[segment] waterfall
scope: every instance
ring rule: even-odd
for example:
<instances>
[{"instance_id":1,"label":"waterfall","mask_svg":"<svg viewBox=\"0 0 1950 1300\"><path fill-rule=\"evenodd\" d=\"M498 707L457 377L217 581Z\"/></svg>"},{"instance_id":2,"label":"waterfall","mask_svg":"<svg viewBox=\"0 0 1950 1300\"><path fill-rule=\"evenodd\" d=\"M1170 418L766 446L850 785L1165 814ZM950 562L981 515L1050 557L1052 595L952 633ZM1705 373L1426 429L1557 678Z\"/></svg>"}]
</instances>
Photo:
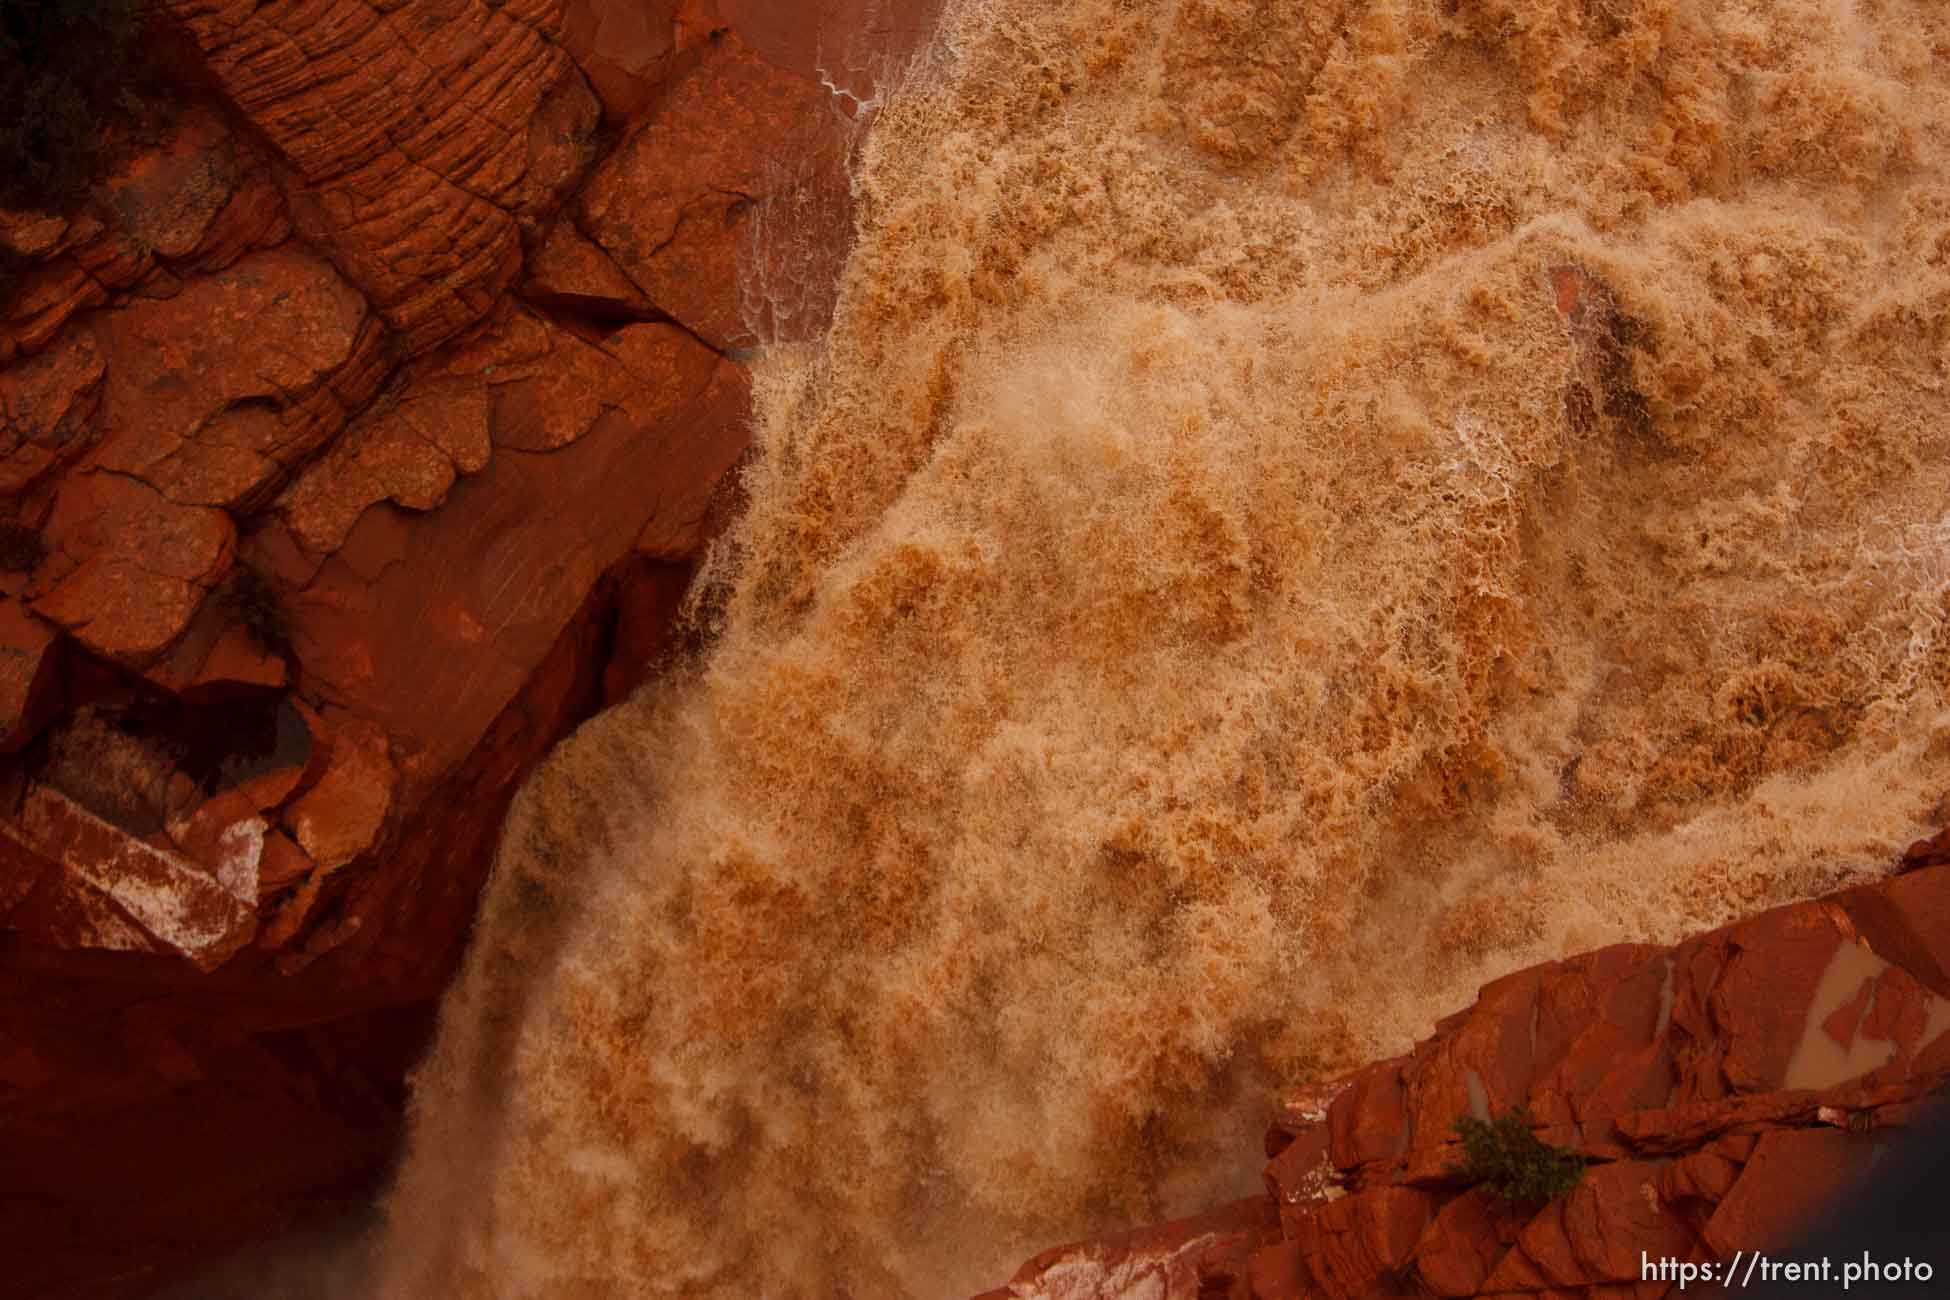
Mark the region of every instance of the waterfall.
<instances>
[{"instance_id":1,"label":"waterfall","mask_svg":"<svg viewBox=\"0 0 1950 1300\"><path fill-rule=\"evenodd\" d=\"M757 353L748 509L713 553L692 611L712 634L703 658L584 727L518 801L434 1053L416 1076L411 1147L391 1198L377 1293L389 1297L956 1297L995 1283L1040 1245L1256 1190L1251 1139L1283 1087L1401 1049L1502 971L1613 941L1664 940L1879 870L1949 788L1950 356L1950 10L1910 0L951 0L933 46L881 101L855 165L856 225L830 330Z\"/></svg>"}]
</instances>

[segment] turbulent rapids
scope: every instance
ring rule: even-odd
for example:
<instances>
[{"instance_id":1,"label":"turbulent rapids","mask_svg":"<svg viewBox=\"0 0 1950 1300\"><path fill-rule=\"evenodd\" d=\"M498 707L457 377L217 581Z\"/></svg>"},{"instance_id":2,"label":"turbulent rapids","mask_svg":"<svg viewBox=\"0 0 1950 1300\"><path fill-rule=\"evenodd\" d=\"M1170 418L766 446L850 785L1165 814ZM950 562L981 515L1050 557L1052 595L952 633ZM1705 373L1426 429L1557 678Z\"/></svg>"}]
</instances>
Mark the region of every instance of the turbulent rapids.
<instances>
[{"instance_id":1,"label":"turbulent rapids","mask_svg":"<svg viewBox=\"0 0 1950 1300\"><path fill-rule=\"evenodd\" d=\"M1878 869L1950 782L1950 402L1950 11L1929 0L959 0L929 51L888 95L856 164L857 233L828 333L759 359L748 509L714 554L693 613L712 635L703 659L589 725L551 760L519 801L434 1053L417 1077L412 1144L389 1207L375 1293L388 1297L947 1297L994 1282L1036 1245L1250 1191L1259 1169L1235 1162L1282 1087L1402 1046L1504 969L1604 943L1675 936Z\"/></svg>"}]
</instances>

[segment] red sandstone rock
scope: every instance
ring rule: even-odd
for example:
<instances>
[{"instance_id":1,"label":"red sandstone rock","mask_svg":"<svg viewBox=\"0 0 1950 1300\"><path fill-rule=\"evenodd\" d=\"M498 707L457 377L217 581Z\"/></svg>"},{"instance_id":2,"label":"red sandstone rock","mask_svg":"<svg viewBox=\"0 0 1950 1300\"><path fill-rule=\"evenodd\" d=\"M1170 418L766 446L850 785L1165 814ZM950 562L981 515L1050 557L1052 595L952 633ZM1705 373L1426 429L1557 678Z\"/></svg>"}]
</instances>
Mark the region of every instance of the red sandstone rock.
<instances>
[{"instance_id":1,"label":"red sandstone rock","mask_svg":"<svg viewBox=\"0 0 1950 1300\"><path fill-rule=\"evenodd\" d=\"M336 871L373 843L392 808L399 777L388 754L384 736L377 728L349 720L342 722L331 740L330 758L321 777L285 814L286 825L301 848L326 872Z\"/></svg>"},{"instance_id":2,"label":"red sandstone rock","mask_svg":"<svg viewBox=\"0 0 1950 1300\"><path fill-rule=\"evenodd\" d=\"M724 25L710 0L650 0L646 3L632 3L628 0L563 0L563 41L603 103L605 119L614 122L631 120L650 106L666 83L684 69L688 56Z\"/></svg>"},{"instance_id":3,"label":"red sandstone rock","mask_svg":"<svg viewBox=\"0 0 1950 1300\"><path fill-rule=\"evenodd\" d=\"M254 936L255 910L235 897L212 873L127 835L55 791L37 786L29 795L20 819L26 845L51 861L57 868L42 875L34 892L8 915L8 925L56 948L94 948L180 955L205 971L219 966Z\"/></svg>"},{"instance_id":4,"label":"red sandstone rock","mask_svg":"<svg viewBox=\"0 0 1950 1300\"><path fill-rule=\"evenodd\" d=\"M1435 1295L1453 1297L1478 1295L1508 1249L1513 1246L1527 1217L1522 1210L1481 1190L1472 1188L1445 1204L1416 1243L1413 1260L1416 1273Z\"/></svg>"},{"instance_id":5,"label":"red sandstone rock","mask_svg":"<svg viewBox=\"0 0 1950 1300\"><path fill-rule=\"evenodd\" d=\"M135 479L113 474L79 474L66 480L45 536L61 553L67 571L54 577L49 591L33 603L33 611L69 632L81 645L102 656L139 666L162 652L184 629L229 561L234 547L235 526L222 511L174 504Z\"/></svg>"},{"instance_id":6,"label":"red sandstone rock","mask_svg":"<svg viewBox=\"0 0 1950 1300\"><path fill-rule=\"evenodd\" d=\"M1284 1113L1268 1131L1269 1161L1265 1174L1268 1192L1278 1206L1304 1205L1340 1194L1342 1179L1330 1156L1332 1134L1327 1122L1328 1109L1343 1088L1331 1085L1304 1090L1289 1100Z\"/></svg>"},{"instance_id":7,"label":"red sandstone rock","mask_svg":"<svg viewBox=\"0 0 1950 1300\"><path fill-rule=\"evenodd\" d=\"M0 578L0 1161L0 1258L32 1257L19 1282L34 1294L93 1278L102 1294L149 1290L148 1266L276 1226L379 1166L400 1110L399 1082L463 942L508 798L546 749L606 700L636 687L674 647L670 622L744 445L745 375L713 351L715 323L742 321L735 267L744 235L690 220L744 212L718 183L844 213L832 149L833 96L736 47L707 3L633 9L604 0L339 0L246 6L171 0L225 104L188 106L160 140L135 149L71 216L0 212L0 243L30 265L0 318L0 479L12 519L40 527L46 558ZM669 178L687 230L648 273L660 302L564 213L603 142L580 60L615 120L639 116L609 169ZM622 237L642 216L616 208L606 229Z\"/></svg>"},{"instance_id":8,"label":"red sandstone rock","mask_svg":"<svg viewBox=\"0 0 1950 1300\"><path fill-rule=\"evenodd\" d=\"M99 187L122 229L150 252L172 259L189 258L201 247L212 224L236 192L242 176L235 153L230 147L229 133L218 116L206 107L194 106L180 115L173 136L156 149L139 153Z\"/></svg>"},{"instance_id":9,"label":"red sandstone rock","mask_svg":"<svg viewBox=\"0 0 1950 1300\"><path fill-rule=\"evenodd\" d=\"M414 756L414 773L444 773L465 757L544 655L602 573L623 559L649 519L689 514L665 504L701 501L745 445L735 417L743 386L716 358L669 327L643 326L642 348L591 349L555 333L557 344L574 350L598 387L575 403L552 403L553 381L520 369L494 396L491 435L512 441L477 474L463 481L440 511L419 517L384 508L367 511L293 603L298 651L318 689L400 738ZM539 511L537 501L575 502L574 510Z\"/></svg>"},{"instance_id":10,"label":"red sandstone rock","mask_svg":"<svg viewBox=\"0 0 1950 1300\"><path fill-rule=\"evenodd\" d=\"M1940 970L1937 939L1950 870L1930 869L1769 912L1665 950L1627 945L1520 972L1486 987L1476 1005L1446 1020L1413 1053L1305 1091L1268 1131L1265 1211L1278 1211L1279 1240L1264 1244L1218 1293L1253 1300L1414 1295L1505 1297L1661 1295L1669 1283L1639 1281L1642 1257L1702 1260L1786 1245L1813 1214L1832 1209L1878 1144L1878 1129L1917 1122L1923 1102L1950 1084L1950 1006L1920 974ZM1462 1183L1447 1126L1457 1114L1520 1106L1575 1115L1578 1121L1543 1125L1543 1140L1575 1148L1592 1161L1571 1193L1549 1204L1510 1204ZM1077 1275L1074 1300L1131 1300L1158 1293L1134 1277ZM1198 1276L1203 1260L1190 1245L1172 1264L1181 1276ZM1089 1242L1066 1248L1068 1258L1089 1258Z\"/></svg>"},{"instance_id":11,"label":"red sandstone rock","mask_svg":"<svg viewBox=\"0 0 1950 1300\"><path fill-rule=\"evenodd\" d=\"M1678 1159L1664 1169L1659 1184L1659 1197L1668 1202L1691 1200L1719 1203L1736 1181L1745 1162L1751 1155L1757 1140L1754 1135L1728 1135Z\"/></svg>"},{"instance_id":12,"label":"red sandstone rock","mask_svg":"<svg viewBox=\"0 0 1950 1300\"><path fill-rule=\"evenodd\" d=\"M259 873L267 825L252 800L232 789L202 802L191 812L168 823L168 835L184 855L210 872L222 887L247 908L255 910L259 892Z\"/></svg>"},{"instance_id":13,"label":"red sandstone rock","mask_svg":"<svg viewBox=\"0 0 1950 1300\"><path fill-rule=\"evenodd\" d=\"M237 508L261 497L296 463L340 430L350 409L370 395L373 377L360 350L377 347L364 300L328 264L290 249L256 254L215 275L193 281L175 297L107 313L102 330L114 362L103 389L102 442L89 463L141 479L178 504Z\"/></svg>"},{"instance_id":14,"label":"red sandstone rock","mask_svg":"<svg viewBox=\"0 0 1950 1300\"><path fill-rule=\"evenodd\" d=\"M1762 1134L1740 1175L1703 1229L1704 1240L1724 1258L1740 1250L1762 1250L1790 1245L1795 1234L1822 1212L1839 1203L1850 1183L1864 1172L1877 1143L1872 1139L1828 1128L1774 1130Z\"/></svg>"},{"instance_id":15,"label":"red sandstone rock","mask_svg":"<svg viewBox=\"0 0 1950 1300\"><path fill-rule=\"evenodd\" d=\"M199 0L173 0L170 6L194 36L228 96L282 153L302 183L289 191L298 228L324 246L415 353L446 339L483 316L519 270L521 225L552 207L590 161L598 105L560 45L560 13L549 0L446 3L428 0L381 6L358 0L334 0L322 6L284 2L238 8Z\"/></svg>"},{"instance_id":16,"label":"red sandstone rock","mask_svg":"<svg viewBox=\"0 0 1950 1300\"><path fill-rule=\"evenodd\" d=\"M0 362L10 361L22 353L32 356L53 341L76 312L108 302L112 296L108 287L97 281L72 258L52 258L26 273L24 281L5 308L5 319L0 321Z\"/></svg>"},{"instance_id":17,"label":"red sandstone rock","mask_svg":"<svg viewBox=\"0 0 1950 1300\"><path fill-rule=\"evenodd\" d=\"M95 187L90 203L69 218L33 213L0 213L0 245L31 263L23 284L10 303L0 304L0 364L21 352L36 353L53 341L77 312L132 296L169 297L182 286L177 273L219 271L252 249L274 247L291 233L283 200L256 145L236 137L209 106L185 106L159 144L132 153Z\"/></svg>"},{"instance_id":18,"label":"red sandstone rock","mask_svg":"<svg viewBox=\"0 0 1950 1300\"><path fill-rule=\"evenodd\" d=\"M1284 1149L1294 1141L1312 1135L1318 1140L1324 1135L1328 1108L1346 1087L1345 1081L1335 1080L1300 1087L1286 1098L1281 1111L1269 1128L1266 1141L1266 1153L1269 1160L1279 1156Z\"/></svg>"},{"instance_id":19,"label":"red sandstone rock","mask_svg":"<svg viewBox=\"0 0 1950 1300\"><path fill-rule=\"evenodd\" d=\"M1726 934L1733 953L1711 996L1712 1016L1724 1035L1726 1050L1721 1068L1728 1085L1736 1092L1770 1091L1784 1085L1791 1056L1805 1028L1799 1011L1810 1007L1817 983L1843 939L1826 913L1819 909L1778 909L1732 927Z\"/></svg>"},{"instance_id":20,"label":"red sandstone rock","mask_svg":"<svg viewBox=\"0 0 1950 1300\"><path fill-rule=\"evenodd\" d=\"M1620 1161L1593 1166L1570 1195L1537 1210L1512 1247L1481 1285L1487 1292L1639 1281L1642 1252L1657 1257L1686 1257L1696 1242L1691 1227L1659 1198L1660 1165L1642 1161Z\"/></svg>"},{"instance_id":21,"label":"red sandstone rock","mask_svg":"<svg viewBox=\"0 0 1950 1300\"><path fill-rule=\"evenodd\" d=\"M1407 1074L1411 1146L1438 1145L1452 1136L1455 1119L1469 1114L1484 1119L1508 1109L1527 1095L1535 1065L1536 1037L1532 1030L1540 986L1555 970L1547 967L1520 972L1482 988L1479 1003L1453 1032L1434 1041L1427 1052L1418 1052Z\"/></svg>"},{"instance_id":22,"label":"red sandstone rock","mask_svg":"<svg viewBox=\"0 0 1950 1300\"><path fill-rule=\"evenodd\" d=\"M1199 1215L1045 1251L1026 1263L1005 1288L986 1293L977 1300L1063 1300L1086 1295L1143 1295L1159 1300L1195 1300L1224 1292L1234 1278L1245 1273L1251 1254L1275 1235L1275 1221L1264 1202L1255 1197Z\"/></svg>"},{"instance_id":23,"label":"red sandstone rock","mask_svg":"<svg viewBox=\"0 0 1950 1300\"><path fill-rule=\"evenodd\" d=\"M1430 1193L1408 1187L1385 1187L1361 1194L1323 1201L1305 1215L1282 1214L1282 1234L1300 1246L1312 1284L1323 1294L1338 1300L1351 1300L1381 1290L1409 1261L1438 1203Z\"/></svg>"},{"instance_id":24,"label":"red sandstone rock","mask_svg":"<svg viewBox=\"0 0 1950 1300\"><path fill-rule=\"evenodd\" d=\"M53 864L23 843L19 837L10 827L0 826L0 924L11 929L10 917L19 904L33 893L43 876L54 869Z\"/></svg>"},{"instance_id":25,"label":"red sandstone rock","mask_svg":"<svg viewBox=\"0 0 1950 1300\"><path fill-rule=\"evenodd\" d=\"M1401 1061L1378 1062L1355 1074L1345 1092L1329 1110L1332 1160L1336 1167L1347 1172L1369 1163L1396 1158L1407 1149L1409 1136Z\"/></svg>"},{"instance_id":26,"label":"red sandstone rock","mask_svg":"<svg viewBox=\"0 0 1950 1300\"><path fill-rule=\"evenodd\" d=\"M216 213L195 250L180 262L181 269L205 273L224 269L253 250L274 247L284 242L293 231L283 196L262 162L252 154L255 169L243 174L225 206Z\"/></svg>"},{"instance_id":27,"label":"red sandstone rock","mask_svg":"<svg viewBox=\"0 0 1950 1300\"><path fill-rule=\"evenodd\" d=\"M1672 1087L1671 1049L1664 1041L1665 999L1670 992L1671 966L1657 950L1639 945L1619 945L1564 963L1543 979L1535 1030L1538 1040L1531 1093L1533 1114L1544 1123L1578 1123L1588 1141L1600 1141L1611 1117L1664 1102Z\"/></svg>"},{"instance_id":28,"label":"red sandstone rock","mask_svg":"<svg viewBox=\"0 0 1950 1300\"><path fill-rule=\"evenodd\" d=\"M206 601L183 634L161 658L144 669L144 677L169 691L182 692L210 686L252 686L272 688L285 687L289 679L288 665L282 655L266 647L256 634L236 623L235 614L220 601Z\"/></svg>"},{"instance_id":29,"label":"red sandstone rock","mask_svg":"<svg viewBox=\"0 0 1950 1300\"><path fill-rule=\"evenodd\" d=\"M933 30L941 7L940 0L822 0L787 6L760 0L716 0L718 12L756 52L782 69L816 81L826 81L857 101L871 99L893 73L897 73Z\"/></svg>"},{"instance_id":30,"label":"red sandstone rock","mask_svg":"<svg viewBox=\"0 0 1950 1300\"><path fill-rule=\"evenodd\" d=\"M260 866L259 883L259 900L260 904L280 893L309 879L317 865L283 831L275 829L266 833Z\"/></svg>"},{"instance_id":31,"label":"red sandstone rock","mask_svg":"<svg viewBox=\"0 0 1950 1300\"><path fill-rule=\"evenodd\" d=\"M70 226L69 220L59 214L0 208L0 246L16 256L26 258L41 258L49 255L59 247Z\"/></svg>"},{"instance_id":32,"label":"red sandstone rock","mask_svg":"<svg viewBox=\"0 0 1950 1300\"><path fill-rule=\"evenodd\" d=\"M693 565L661 563L640 554L629 563L619 581L616 618L611 656L604 675L604 702L617 702L651 679L682 643L677 619L694 575Z\"/></svg>"},{"instance_id":33,"label":"red sandstone rock","mask_svg":"<svg viewBox=\"0 0 1950 1300\"><path fill-rule=\"evenodd\" d=\"M15 751L53 717L60 704L60 687L54 630L46 623L28 613L17 600L0 600L0 754Z\"/></svg>"},{"instance_id":34,"label":"red sandstone rock","mask_svg":"<svg viewBox=\"0 0 1950 1300\"><path fill-rule=\"evenodd\" d=\"M1895 881L1843 892L1836 900L1865 943L1891 961L1898 964L1939 996L1950 997L1950 873L1922 871Z\"/></svg>"},{"instance_id":35,"label":"red sandstone rock","mask_svg":"<svg viewBox=\"0 0 1950 1300\"><path fill-rule=\"evenodd\" d=\"M12 496L24 491L47 472L85 452L92 438L92 421L100 395L105 365L93 331L79 326L67 330L53 347L21 364L0 371L0 495Z\"/></svg>"},{"instance_id":36,"label":"red sandstone rock","mask_svg":"<svg viewBox=\"0 0 1950 1300\"><path fill-rule=\"evenodd\" d=\"M559 221L551 230L534 257L530 260L522 292L531 301L561 310L604 319L646 319L655 314L655 307L605 252L582 235L571 222Z\"/></svg>"},{"instance_id":37,"label":"red sandstone rock","mask_svg":"<svg viewBox=\"0 0 1950 1300\"><path fill-rule=\"evenodd\" d=\"M1908 872L1932 865L1939 865L1950 861L1950 830L1945 830L1932 837L1913 842L1906 851L1899 865L1899 871Z\"/></svg>"},{"instance_id":38,"label":"red sandstone rock","mask_svg":"<svg viewBox=\"0 0 1950 1300\"><path fill-rule=\"evenodd\" d=\"M726 34L596 170L582 191L581 225L654 304L714 347L746 346L759 341L747 303L749 217L755 204L818 183L834 184L838 176L838 140L825 92L762 61L733 34Z\"/></svg>"},{"instance_id":39,"label":"red sandstone rock","mask_svg":"<svg viewBox=\"0 0 1950 1300\"><path fill-rule=\"evenodd\" d=\"M564 41L602 102L606 119L627 121L648 106L661 79L663 67L673 53L677 0L658 0L651 4L622 4L604 0L569 0L564 5Z\"/></svg>"}]
</instances>

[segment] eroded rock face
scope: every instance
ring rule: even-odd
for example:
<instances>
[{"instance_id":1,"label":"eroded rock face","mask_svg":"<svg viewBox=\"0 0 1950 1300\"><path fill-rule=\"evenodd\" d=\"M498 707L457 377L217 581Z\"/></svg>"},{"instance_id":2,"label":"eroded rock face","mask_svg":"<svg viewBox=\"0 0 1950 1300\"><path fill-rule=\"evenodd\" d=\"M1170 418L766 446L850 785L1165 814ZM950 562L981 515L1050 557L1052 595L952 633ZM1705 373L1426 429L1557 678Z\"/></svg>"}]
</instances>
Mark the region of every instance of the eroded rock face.
<instances>
[{"instance_id":1,"label":"eroded rock face","mask_svg":"<svg viewBox=\"0 0 1950 1300\"><path fill-rule=\"evenodd\" d=\"M739 264L749 241L748 222L757 203L821 185L838 193L841 163L828 92L757 57L734 32L725 31L712 43L695 72L678 83L593 174L581 195L579 222L647 298L713 347L743 347L757 342L757 322L743 297L752 289Z\"/></svg>"},{"instance_id":2,"label":"eroded rock face","mask_svg":"<svg viewBox=\"0 0 1950 1300\"><path fill-rule=\"evenodd\" d=\"M1445 1021L1413 1052L1295 1095L1267 1134L1266 1195L1190 1219L1058 1248L1030 1260L1010 1283L979 1300L1297 1300L1301 1297L1664 1295L1678 1283L1641 1279L1642 1257L1703 1263L1785 1246L1845 1199L1850 1185L1923 1114L1922 1104L1950 1083L1950 870L1930 862L1932 840L1906 855L1911 873L1770 912L1667 948L1624 944L1516 973L1485 987L1476 1005ZM1543 1205L1508 1203L1459 1176L1458 1117L1485 1118L1527 1105L1543 1141L1581 1153L1590 1164L1571 1194Z\"/></svg>"},{"instance_id":3,"label":"eroded rock face","mask_svg":"<svg viewBox=\"0 0 1950 1300\"><path fill-rule=\"evenodd\" d=\"M116 361L104 384L100 447L89 465L145 481L178 505L224 508L243 514L275 491L290 466L301 462L343 428L348 412L368 400L383 369L376 355L382 337L366 301L327 262L288 246L252 255L215 275L191 279L170 298L135 303L101 317L101 347Z\"/></svg>"},{"instance_id":4,"label":"eroded rock face","mask_svg":"<svg viewBox=\"0 0 1950 1300\"><path fill-rule=\"evenodd\" d=\"M449 338L483 316L521 268L521 230L552 209L593 157L598 101L560 44L561 14L553 0L519 0L505 4L419 0L400 6L341 0L322 6L292 2L243 7L186 0L170 6L192 33L229 98L277 148L292 170L284 179L293 215L313 242L327 249L411 351Z\"/></svg>"},{"instance_id":5,"label":"eroded rock face","mask_svg":"<svg viewBox=\"0 0 1950 1300\"><path fill-rule=\"evenodd\" d=\"M814 75L754 56L711 2L621 5L604 0L426 0L249 5L173 0L166 6L214 89L116 167L74 213L0 212L0 798L0 1247L25 1296L138 1294L211 1249L272 1233L337 1203L375 1176L396 1137L404 1077L461 947L509 798L541 754L594 710L644 681L678 641L673 619L745 442L746 374L725 345L751 341L747 219L773 197L843 206L839 135L850 128Z\"/></svg>"}]
</instances>

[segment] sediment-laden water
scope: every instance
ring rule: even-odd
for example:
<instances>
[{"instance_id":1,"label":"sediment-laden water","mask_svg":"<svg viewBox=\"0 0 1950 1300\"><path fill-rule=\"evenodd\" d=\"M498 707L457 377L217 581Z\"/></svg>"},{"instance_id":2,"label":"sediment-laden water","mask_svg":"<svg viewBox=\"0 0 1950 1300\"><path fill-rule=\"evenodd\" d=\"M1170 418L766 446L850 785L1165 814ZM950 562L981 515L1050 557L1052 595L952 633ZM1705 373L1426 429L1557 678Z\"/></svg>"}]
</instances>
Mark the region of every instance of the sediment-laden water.
<instances>
[{"instance_id":1,"label":"sediment-laden water","mask_svg":"<svg viewBox=\"0 0 1950 1300\"><path fill-rule=\"evenodd\" d=\"M417 1077L412 1148L392 1199L378 1292L388 1297L940 1297L994 1283L1035 1246L1255 1188L1256 1132L1281 1086L1400 1049L1506 969L1612 941L1671 938L1883 867L1950 787L1950 399L1950 9L1918 0L958 0L930 53L883 105L857 166L858 230L830 333L759 361L749 510L715 555L697 613L716 633L701 663L584 728L520 800L434 1055Z\"/></svg>"}]
</instances>

